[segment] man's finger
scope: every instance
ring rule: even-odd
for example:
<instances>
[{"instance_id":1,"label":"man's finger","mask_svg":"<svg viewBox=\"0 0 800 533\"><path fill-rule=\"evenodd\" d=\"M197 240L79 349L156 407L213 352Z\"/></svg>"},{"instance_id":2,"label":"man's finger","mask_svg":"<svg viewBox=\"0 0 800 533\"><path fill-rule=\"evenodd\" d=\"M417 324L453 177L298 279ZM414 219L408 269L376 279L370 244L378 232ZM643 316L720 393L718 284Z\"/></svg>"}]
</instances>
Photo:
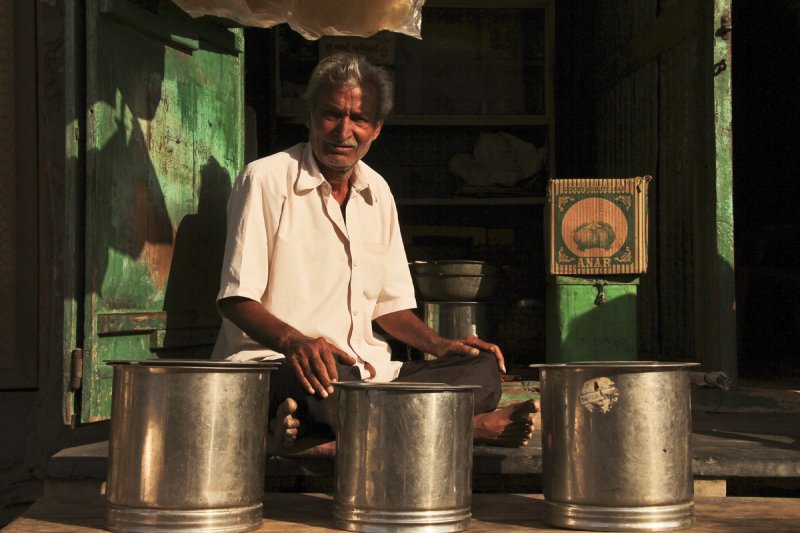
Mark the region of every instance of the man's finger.
<instances>
[{"instance_id":1,"label":"man's finger","mask_svg":"<svg viewBox=\"0 0 800 533\"><path fill-rule=\"evenodd\" d=\"M476 347L483 350L491 352L497 360L498 367L501 372L505 373L506 369L503 355L501 349L497 345L486 342L474 336L467 336L462 342L466 345Z\"/></svg>"},{"instance_id":2,"label":"man's finger","mask_svg":"<svg viewBox=\"0 0 800 533\"><path fill-rule=\"evenodd\" d=\"M335 356L340 363L350 366L356 365L357 360L345 352L337 348L337 349L332 350L333 355Z\"/></svg>"},{"instance_id":3,"label":"man's finger","mask_svg":"<svg viewBox=\"0 0 800 533\"><path fill-rule=\"evenodd\" d=\"M322 384L313 373L309 377L309 381L315 393L319 394L323 398L327 398L328 394L327 387Z\"/></svg>"},{"instance_id":4,"label":"man's finger","mask_svg":"<svg viewBox=\"0 0 800 533\"><path fill-rule=\"evenodd\" d=\"M298 380L303 388L307 390L311 394L315 394L315 390L309 381L306 377L306 373L303 367L300 362L300 358L296 356L290 358L290 363L295 373Z\"/></svg>"},{"instance_id":5,"label":"man's finger","mask_svg":"<svg viewBox=\"0 0 800 533\"><path fill-rule=\"evenodd\" d=\"M322 363L324 364L327 376L329 378L328 389L329 392L332 393L333 389L330 383L338 381L338 371L336 367L336 355L334 350L332 350L328 353L324 355L326 356L322 358Z\"/></svg>"},{"instance_id":6,"label":"man's finger","mask_svg":"<svg viewBox=\"0 0 800 533\"><path fill-rule=\"evenodd\" d=\"M500 372L506 373L506 369L503 356L502 353L498 347L495 347L495 350L492 350L497 360L499 369L502 371Z\"/></svg>"},{"instance_id":7,"label":"man's finger","mask_svg":"<svg viewBox=\"0 0 800 533\"><path fill-rule=\"evenodd\" d=\"M326 394L321 395L325 397L334 390L331 385L331 378L329 372L329 366L333 361L333 356L324 352L312 358L311 362L313 375L316 379ZM334 366L334 375L335 373L335 363ZM321 390L319 394L323 394Z\"/></svg>"},{"instance_id":8,"label":"man's finger","mask_svg":"<svg viewBox=\"0 0 800 533\"><path fill-rule=\"evenodd\" d=\"M297 355L293 358L297 362L296 373L298 367L302 373L303 379L300 380L303 385L310 394L318 394L323 398L327 397L328 393L325 387L320 382L316 375L315 370L311 365L308 356Z\"/></svg>"},{"instance_id":9,"label":"man's finger","mask_svg":"<svg viewBox=\"0 0 800 533\"><path fill-rule=\"evenodd\" d=\"M502 353L498 347L494 346L494 349L488 350L494 355L497 360L498 367L502 373L506 373L506 369Z\"/></svg>"}]
</instances>

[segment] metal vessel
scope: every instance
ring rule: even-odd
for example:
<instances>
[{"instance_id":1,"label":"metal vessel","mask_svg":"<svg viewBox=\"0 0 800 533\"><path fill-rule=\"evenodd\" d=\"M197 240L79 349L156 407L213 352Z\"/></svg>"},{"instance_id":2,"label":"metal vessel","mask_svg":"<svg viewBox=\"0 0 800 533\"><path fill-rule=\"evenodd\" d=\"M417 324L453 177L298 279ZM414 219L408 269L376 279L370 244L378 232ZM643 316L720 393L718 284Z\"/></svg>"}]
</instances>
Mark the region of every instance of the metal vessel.
<instances>
[{"instance_id":1,"label":"metal vessel","mask_svg":"<svg viewBox=\"0 0 800 533\"><path fill-rule=\"evenodd\" d=\"M106 497L106 527L114 532L205 531L236 533L258 529L262 522L262 502L265 472L269 379L269 372L275 368L275 363L174 360L110 361L114 368L109 466Z\"/></svg>"},{"instance_id":2,"label":"metal vessel","mask_svg":"<svg viewBox=\"0 0 800 533\"><path fill-rule=\"evenodd\" d=\"M340 383L339 413L333 518L335 526L344 530L377 533L443 533L463 530L469 528L471 513L472 432L473 391L478 387L420 383Z\"/></svg>"},{"instance_id":3,"label":"metal vessel","mask_svg":"<svg viewBox=\"0 0 800 533\"><path fill-rule=\"evenodd\" d=\"M422 300L434 302L450 302L457 301L462 302L483 301L490 298L499 279L497 267L481 261L463 260L439 260L435 261L416 261L409 263L416 290Z\"/></svg>"},{"instance_id":4,"label":"metal vessel","mask_svg":"<svg viewBox=\"0 0 800 533\"><path fill-rule=\"evenodd\" d=\"M634 531L679 529L689 527L693 522L693 477L692 473L690 391L688 369L698 363L636 362L618 361L530 365L540 370L542 420L544 519L547 523L560 527L598 531Z\"/></svg>"},{"instance_id":5,"label":"metal vessel","mask_svg":"<svg viewBox=\"0 0 800 533\"><path fill-rule=\"evenodd\" d=\"M427 326L445 338L457 339L472 335L485 339L490 339L494 337L491 302L428 302L422 301L420 304L422 308L423 320Z\"/></svg>"}]
</instances>

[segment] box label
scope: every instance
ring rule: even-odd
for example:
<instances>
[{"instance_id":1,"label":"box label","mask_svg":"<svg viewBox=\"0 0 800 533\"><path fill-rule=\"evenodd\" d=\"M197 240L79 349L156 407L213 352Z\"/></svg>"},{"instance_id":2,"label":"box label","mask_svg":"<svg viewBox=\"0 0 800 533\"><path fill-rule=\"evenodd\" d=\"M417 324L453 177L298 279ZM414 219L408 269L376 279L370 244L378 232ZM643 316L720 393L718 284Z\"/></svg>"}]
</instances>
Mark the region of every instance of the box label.
<instances>
[{"instance_id":1,"label":"box label","mask_svg":"<svg viewBox=\"0 0 800 533\"><path fill-rule=\"evenodd\" d=\"M549 255L549 274L628 274L646 272L647 256L647 186L652 178L646 176L627 179L561 179L551 180L548 187Z\"/></svg>"}]
</instances>

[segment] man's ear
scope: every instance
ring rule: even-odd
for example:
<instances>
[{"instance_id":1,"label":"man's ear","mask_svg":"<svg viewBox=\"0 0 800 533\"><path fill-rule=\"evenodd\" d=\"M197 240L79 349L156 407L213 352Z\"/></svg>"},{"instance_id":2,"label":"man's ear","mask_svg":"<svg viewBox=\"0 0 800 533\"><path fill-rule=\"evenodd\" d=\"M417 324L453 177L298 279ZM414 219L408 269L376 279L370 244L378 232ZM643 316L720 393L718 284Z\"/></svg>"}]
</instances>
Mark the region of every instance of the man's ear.
<instances>
[{"instance_id":1,"label":"man's ear","mask_svg":"<svg viewBox=\"0 0 800 533\"><path fill-rule=\"evenodd\" d=\"M371 141L373 141L377 139L381 131L383 123L383 120L379 120L376 124L374 133L373 133Z\"/></svg>"}]
</instances>

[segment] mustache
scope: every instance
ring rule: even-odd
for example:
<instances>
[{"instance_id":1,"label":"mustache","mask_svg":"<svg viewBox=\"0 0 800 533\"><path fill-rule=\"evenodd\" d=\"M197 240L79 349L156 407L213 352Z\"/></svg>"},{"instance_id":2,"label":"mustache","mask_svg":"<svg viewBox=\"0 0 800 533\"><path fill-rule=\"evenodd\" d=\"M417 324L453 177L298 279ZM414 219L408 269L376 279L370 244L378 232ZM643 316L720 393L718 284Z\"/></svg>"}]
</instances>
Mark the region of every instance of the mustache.
<instances>
[{"instance_id":1,"label":"mustache","mask_svg":"<svg viewBox=\"0 0 800 533\"><path fill-rule=\"evenodd\" d=\"M348 141L328 140L327 139L326 143L337 147L341 147L354 148L358 146L357 142L353 140Z\"/></svg>"}]
</instances>

